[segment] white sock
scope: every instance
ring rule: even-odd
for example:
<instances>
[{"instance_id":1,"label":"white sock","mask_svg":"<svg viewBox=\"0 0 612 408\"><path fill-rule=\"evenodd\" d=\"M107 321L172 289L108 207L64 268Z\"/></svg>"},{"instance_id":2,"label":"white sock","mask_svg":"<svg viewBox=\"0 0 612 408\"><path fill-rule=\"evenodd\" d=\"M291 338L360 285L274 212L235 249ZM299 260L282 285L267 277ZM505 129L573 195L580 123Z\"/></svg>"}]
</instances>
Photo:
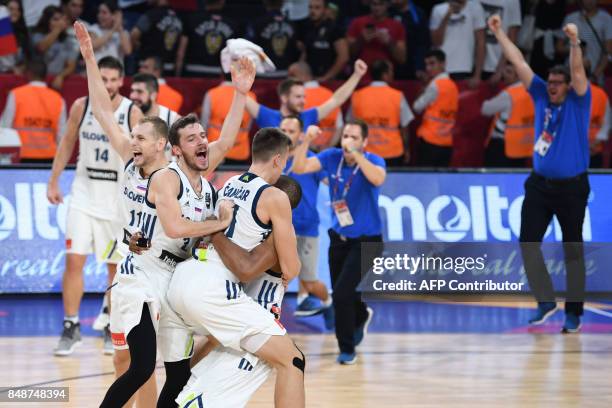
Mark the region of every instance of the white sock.
<instances>
[{"instance_id":1,"label":"white sock","mask_svg":"<svg viewBox=\"0 0 612 408\"><path fill-rule=\"evenodd\" d=\"M307 292L306 294L298 294L297 299L297 304L300 305L308 296Z\"/></svg>"},{"instance_id":2,"label":"white sock","mask_svg":"<svg viewBox=\"0 0 612 408\"><path fill-rule=\"evenodd\" d=\"M79 323L79 319L78 315L74 316L64 316L64 321L69 321L75 324L78 323Z\"/></svg>"},{"instance_id":3,"label":"white sock","mask_svg":"<svg viewBox=\"0 0 612 408\"><path fill-rule=\"evenodd\" d=\"M324 307L328 307L332 305L333 301L331 294L328 294L328 296L327 300L321 302Z\"/></svg>"}]
</instances>

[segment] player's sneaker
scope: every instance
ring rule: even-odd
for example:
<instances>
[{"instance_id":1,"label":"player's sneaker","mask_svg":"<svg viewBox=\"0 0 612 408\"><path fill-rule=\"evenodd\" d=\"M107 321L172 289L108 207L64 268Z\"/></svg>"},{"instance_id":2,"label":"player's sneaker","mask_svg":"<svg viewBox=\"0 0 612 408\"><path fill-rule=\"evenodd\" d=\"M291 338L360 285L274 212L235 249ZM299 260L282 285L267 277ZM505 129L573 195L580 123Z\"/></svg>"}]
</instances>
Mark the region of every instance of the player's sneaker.
<instances>
[{"instance_id":1,"label":"player's sneaker","mask_svg":"<svg viewBox=\"0 0 612 408\"><path fill-rule=\"evenodd\" d=\"M369 325L373 316L373 309L369 307L367 307L367 317L364 323L358 327L357 328L354 334L354 343L355 347L359 345L363 340L367 334L368 328Z\"/></svg>"},{"instance_id":2,"label":"player's sneaker","mask_svg":"<svg viewBox=\"0 0 612 408\"><path fill-rule=\"evenodd\" d=\"M108 325L104 328L103 333L104 331L104 336L103 353L106 355L112 355L114 354L114 350L110 329L110 325Z\"/></svg>"},{"instance_id":3,"label":"player's sneaker","mask_svg":"<svg viewBox=\"0 0 612 408\"><path fill-rule=\"evenodd\" d=\"M581 327L580 317L572 313L566 313L565 318L565 322L561 331L563 333L578 333Z\"/></svg>"},{"instance_id":4,"label":"player's sneaker","mask_svg":"<svg viewBox=\"0 0 612 408\"><path fill-rule=\"evenodd\" d=\"M539 302L536 312L529 320L529 324L535 325L539 325L545 322L557 309L555 302Z\"/></svg>"},{"instance_id":5,"label":"player's sneaker","mask_svg":"<svg viewBox=\"0 0 612 408\"><path fill-rule=\"evenodd\" d=\"M350 365L355 364L355 363L357 359L356 353L349 353L341 352L337 358L337 362L342 365Z\"/></svg>"},{"instance_id":6,"label":"player's sneaker","mask_svg":"<svg viewBox=\"0 0 612 408\"><path fill-rule=\"evenodd\" d=\"M92 326L93 329L97 331L104 331L107 326L109 325L110 321L110 317L108 309L108 307L104 307L96 318Z\"/></svg>"},{"instance_id":7,"label":"player's sneaker","mask_svg":"<svg viewBox=\"0 0 612 408\"><path fill-rule=\"evenodd\" d=\"M298 305L294 313L294 316L299 317L307 317L316 315L322 313L325 308L320 304L315 297L309 295L307 298Z\"/></svg>"},{"instance_id":8,"label":"player's sneaker","mask_svg":"<svg viewBox=\"0 0 612 408\"><path fill-rule=\"evenodd\" d=\"M335 328L335 314L333 304L323 310L323 316L325 327L327 330L331 330Z\"/></svg>"},{"instance_id":9,"label":"player's sneaker","mask_svg":"<svg viewBox=\"0 0 612 408\"><path fill-rule=\"evenodd\" d=\"M66 319L63 324L64 328L60 339L57 346L54 350L54 354L57 356L66 356L70 355L74 351L75 347L81 344L80 323L74 323Z\"/></svg>"}]
</instances>

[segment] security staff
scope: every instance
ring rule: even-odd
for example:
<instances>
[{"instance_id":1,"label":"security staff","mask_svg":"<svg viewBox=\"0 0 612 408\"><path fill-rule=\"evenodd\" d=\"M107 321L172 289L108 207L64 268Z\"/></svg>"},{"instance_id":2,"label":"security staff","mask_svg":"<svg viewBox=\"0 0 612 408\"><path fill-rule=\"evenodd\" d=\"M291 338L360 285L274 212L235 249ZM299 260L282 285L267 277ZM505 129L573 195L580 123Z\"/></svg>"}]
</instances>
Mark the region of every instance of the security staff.
<instances>
[{"instance_id":1,"label":"security staff","mask_svg":"<svg viewBox=\"0 0 612 408\"><path fill-rule=\"evenodd\" d=\"M20 156L22 162L51 162L55 156L57 145L66 125L66 105L60 94L52 89L48 88L44 80L46 73L46 66L43 60L34 60L27 62L25 73L30 82L25 85L17 87L9 92L5 108L0 119L0 127L12 127L18 131L21 143Z\"/></svg>"},{"instance_id":2,"label":"security staff","mask_svg":"<svg viewBox=\"0 0 612 408\"><path fill-rule=\"evenodd\" d=\"M332 211L332 227L329 231L330 240L329 263L333 292L333 304L336 317L336 335L340 350L337 360L340 364L354 364L356 360L355 347L361 343L374 312L362 300L357 290L361 277L361 243L382 243L381 222L378 206L379 188L384 182L386 177L385 162L380 156L364 151L367 143L368 129L367 124L360 120L351 120L344 125L341 138L341 148L329 148L315 156L307 157L308 147L316 132L307 131L307 136L302 144L295 149L293 173L310 173L325 170L329 176L329 188ZM363 264L371 264L374 258L380 254L367 254L372 257Z\"/></svg>"},{"instance_id":3,"label":"security staff","mask_svg":"<svg viewBox=\"0 0 612 408\"><path fill-rule=\"evenodd\" d=\"M534 170L525 183L525 196L522 207L520 240L524 265L530 286L538 301L537 313L530 320L530 324L542 324L556 309L554 290L539 245L553 216L557 218L562 228L567 279L567 300L565 304L565 321L562 332L577 332L580 328L580 317L583 313L583 305L585 281L585 267L582 240L582 229L590 187L587 175L589 160L589 119L591 103L591 91L583 64L577 27L573 24L566 25L563 30L569 40L570 50L570 73L563 67L553 67L549 72L547 82L535 74L525 61L521 52L510 40L501 27L501 18L495 14L488 21L489 29L494 33L506 57L515 67L520 78L534 100L535 110L535 138L533 160Z\"/></svg>"}]
</instances>

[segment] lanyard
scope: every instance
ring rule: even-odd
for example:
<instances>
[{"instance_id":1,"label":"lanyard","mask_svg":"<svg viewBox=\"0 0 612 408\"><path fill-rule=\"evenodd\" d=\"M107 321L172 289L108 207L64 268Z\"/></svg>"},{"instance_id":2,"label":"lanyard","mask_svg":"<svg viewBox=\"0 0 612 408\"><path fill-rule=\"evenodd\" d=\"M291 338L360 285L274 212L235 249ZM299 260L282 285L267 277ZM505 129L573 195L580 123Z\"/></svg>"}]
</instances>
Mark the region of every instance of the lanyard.
<instances>
[{"instance_id":1,"label":"lanyard","mask_svg":"<svg viewBox=\"0 0 612 408\"><path fill-rule=\"evenodd\" d=\"M284 170L283 169L282 175L286 175L289 176L292 171L292 170L294 166L294 157L292 157L291 160L291 165L289 166Z\"/></svg>"},{"instance_id":2,"label":"lanyard","mask_svg":"<svg viewBox=\"0 0 612 408\"><path fill-rule=\"evenodd\" d=\"M337 195L339 185L343 180L341 177L341 170L344 163L344 157L342 157L339 163L335 177L331 177L336 179L333 190L331 198L332 202ZM343 193L340 199L345 199L351 186L355 176L359 170L359 166L357 164L351 175L347 181L344 185Z\"/></svg>"},{"instance_id":3,"label":"lanyard","mask_svg":"<svg viewBox=\"0 0 612 408\"><path fill-rule=\"evenodd\" d=\"M560 123L561 119L561 114L563 106L555 107L550 104L545 110L544 125L544 131L551 135L555 139Z\"/></svg>"}]
</instances>

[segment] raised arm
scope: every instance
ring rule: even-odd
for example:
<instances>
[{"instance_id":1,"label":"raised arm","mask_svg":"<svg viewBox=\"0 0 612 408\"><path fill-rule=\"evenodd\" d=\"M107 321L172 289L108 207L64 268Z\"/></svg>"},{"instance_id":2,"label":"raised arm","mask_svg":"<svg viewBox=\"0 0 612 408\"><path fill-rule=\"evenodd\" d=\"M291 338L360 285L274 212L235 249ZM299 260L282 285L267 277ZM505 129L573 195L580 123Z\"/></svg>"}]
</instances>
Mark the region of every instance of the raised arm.
<instances>
[{"instance_id":1,"label":"raised arm","mask_svg":"<svg viewBox=\"0 0 612 408\"><path fill-rule=\"evenodd\" d=\"M224 264L243 282L247 282L255 278L269 269L275 266L278 261L274 247L273 237L269 237L262 243L249 252L231 241L223 233L219 232L212 235L212 241L218 254L219 254Z\"/></svg>"},{"instance_id":2,"label":"raised arm","mask_svg":"<svg viewBox=\"0 0 612 408\"><path fill-rule=\"evenodd\" d=\"M246 104L246 109L249 114L252 118L256 120L258 116L260 107L260 104L254 99L250 97L247 97Z\"/></svg>"},{"instance_id":3,"label":"raised arm","mask_svg":"<svg viewBox=\"0 0 612 408\"><path fill-rule=\"evenodd\" d=\"M351 95L359 83L359 82L367 70L367 66L364 61L359 59L355 61L354 67L354 71L350 78L339 88L334 93L331 98L316 108L317 110L318 118L324 118L335 109L343 104Z\"/></svg>"},{"instance_id":4,"label":"raised arm","mask_svg":"<svg viewBox=\"0 0 612 408\"><path fill-rule=\"evenodd\" d=\"M221 231L228 227L231 221L231 212L220 212L220 218L217 220L208 220L200 222L194 222L182 216L181 208L176 196L179 194L180 182L177 173L170 169L162 169L155 173L150 180L146 198L150 202L156 206L158 218L167 236L172 239L179 238L191 238L205 236Z\"/></svg>"},{"instance_id":5,"label":"raised arm","mask_svg":"<svg viewBox=\"0 0 612 408\"><path fill-rule=\"evenodd\" d=\"M525 60L522 53L515 44L511 41L502 28L501 18L497 15L494 15L489 18L488 23L489 28L497 39L507 60L513 64L521 81L526 88L529 88L534 77L534 73Z\"/></svg>"},{"instance_id":6,"label":"raised arm","mask_svg":"<svg viewBox=\"0 0 612 408\"><path fill-rule=\"evenodd\" d=\"M576 25L572 23L565 25L563 30L569 40L570 52L570 56L569 61L571 77L571 84L576 93L580 96L585 95L589 86L585 71L578 33L578 29Z\"/></svg>"},{"instance_id":7,"label":"raised arm","mask_svg":"<svg viewBox=\"0 0 612 408\"><path fill-rule=\"evenodd\" d=\"M224 158L226 153L234 146L237 135L240 129L246 102L248 98L247 95L250 90L256 75L256 69L254 64L248 57L242 57L231 64L231 69L232 81L235 90L231 106L229 112L224 121L221 131L219 139L211 144L209 149L210 155L210 165L206 173L214 171Z\"/></svg>"},{"instance_id":8,"label":"raised arm","mask_svg":"<svg viewBox=\"0 0 612 408\"><path fill-rule=\"evenodd\" d=\"M71 107L65 133L61 138L52 165L51 175L48 182L47 191L47 197L51 204L58 204L64 201L58 183L59 177L65 168L71 156L78 138L78 129L85 110L85 98L83 97L76 100Z\"/></svg>"},{"instance_id":9,"label":"raised arm","mask_svg":"<svg viewBox=\"0 0 612 408\"><path fill-rule=\"evenodd\" d=\"M314 125L310 125L301 144L296 147L293 154L293 166L292 171L297 174L311 173L320 171L322 167L320 161L316 156L308 158L307 154L311 141L313 140L321 134L320 128Z\"/></svg>"},{"instance_id":10,"label":"raised arm","mask_svg":"<svg viewBox=\"0 0 612 408\"><path fill-rule=\"evenodd\" d=\"M89 95L93 114L102 127L105 133L109 138L112 147L120 156L125 163L133 156L129 140L129 136L121 129L115 119L111 101L107 91L104 86L101 74L96 62L91 39L84 25L77 21L74 25L76 35L78 40L82 55L86 65Z\"/></svg>"},{"instance_id":11,"label":"raised arm","mask_svg":"<svg viewBox=\"0 0 612 408\"><path fill-rule=\"evenodd\" d=\"M368 160L361 151L357 150L353 150L348 154L352 154L360 170L361 170L368 181L375 186L379 186L383 184L386 178L386 170L382 167L375 164Z\"/></svg>"}]
</instances>

